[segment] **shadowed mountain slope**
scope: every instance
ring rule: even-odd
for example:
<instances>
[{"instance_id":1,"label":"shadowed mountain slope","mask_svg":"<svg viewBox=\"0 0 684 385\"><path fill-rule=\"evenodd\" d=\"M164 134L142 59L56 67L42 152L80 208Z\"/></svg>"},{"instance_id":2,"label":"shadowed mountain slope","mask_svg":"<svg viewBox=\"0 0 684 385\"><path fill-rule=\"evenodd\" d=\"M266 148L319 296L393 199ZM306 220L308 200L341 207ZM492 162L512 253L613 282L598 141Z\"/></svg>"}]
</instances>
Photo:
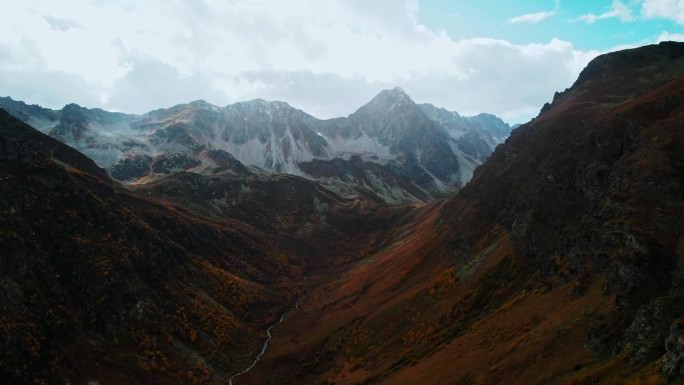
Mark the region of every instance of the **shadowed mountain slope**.
<instances>
[{"instance_id":1,"label":"shadowed mountain slope","mask_svg":"<svg viewBox=\"0 0 684 385\"><path fill-rule=\"evenodd\" d=\"M76 151L40 133L0 110L0 242L3 251L0 266L0 378L9 383L85 383L89 381L112 384L212 381L219 382L245 365L253 351L261 346L263 331L291 305L300 289L303 266L301 257L285 242L236 220L203 218L167 205L141 199L111 180L92 161Z\"/></svg>"},{"instance_id":2,"label":"shadowed mountain slope","mask_svg":"<svg viewBox=\"0 0 684 385\"><path fill-rule=\"evenodd\" d=\"M270 352L243 383L274 383L397 384L592 384L681 382L683 373L684 253L684 43L663 43L656 45L604 55L591 62L571 88L555 96L535 120L516 129L484 165L476 170L473 180L452 199L425 207L410 223L397 227L393 240L386 239L379 252L357 263L312 274L311 291L301 302L301 307L280 326Z\"/></svg>"}]
</instances>

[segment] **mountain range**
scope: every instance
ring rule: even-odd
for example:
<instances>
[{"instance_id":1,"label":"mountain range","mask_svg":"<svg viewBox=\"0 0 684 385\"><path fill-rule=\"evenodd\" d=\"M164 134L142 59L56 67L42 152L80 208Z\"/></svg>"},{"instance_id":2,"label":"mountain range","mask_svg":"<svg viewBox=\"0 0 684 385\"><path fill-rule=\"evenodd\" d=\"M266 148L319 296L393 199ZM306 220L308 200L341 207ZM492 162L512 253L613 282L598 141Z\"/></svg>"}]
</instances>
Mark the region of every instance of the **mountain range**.
<instances>
[{"instance_id":1,"label":"mountain range","mask_svg":"<svg viewBox=\"0 0 684 385\"><path fill-rule=\"evenodd\" d=\"M0 106L24 122L86 154L119 181L144 183L180 170L203 173L217 165L206 155L208 151L224 151L244 165L268 172L296 175L319 182L343 197L353 197L362 192L369 192L388 202L425 201L451 193L469 180L475 167L483 162L500 142L510 133L511 127L493 115L482 114L474 117L464 117L428 104L418 105L400 88L384 91L347 118L320 120L283 102L268 102L260 99L219 107L200 100L139 115L112 113L97 109L87 109L71 103L60 110L51 110L15 101L8 97L0 99Z\"/></svg>"},{"instance_id":2,"label":"mountain range","mask_svg":"<svg viewBox=\"0 0 684 385\"><path fill-rule=\"evenodd\" d=\"M0 110L0 241L4 249L0 266L0 376L11 383L306 384L679 384L684 376L684 43L663 43L602 55L591 61L571 87L555 95L533 120L514 129L502 144L508 129L490 114L472 118L414 102L400 89L384 91L349 117L321 121L279 102L252 101L219 108L201 101L135 116L67 106L58 112L3 99L9 113ZM364 182L384 173L383 188ZM465 171L482 162L469 177Z\"/></svg>"}]
</instances>

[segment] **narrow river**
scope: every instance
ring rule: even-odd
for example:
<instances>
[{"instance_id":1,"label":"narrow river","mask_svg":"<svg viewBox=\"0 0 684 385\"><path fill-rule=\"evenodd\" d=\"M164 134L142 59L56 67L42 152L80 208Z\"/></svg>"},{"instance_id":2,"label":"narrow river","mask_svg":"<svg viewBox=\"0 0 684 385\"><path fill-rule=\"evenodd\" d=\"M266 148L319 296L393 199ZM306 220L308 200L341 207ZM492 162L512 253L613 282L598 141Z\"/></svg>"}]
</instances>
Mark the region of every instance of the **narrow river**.
<instances>
[{"instance_id":1,"label":"narrow river","mask_svg":"<svg viewBox=\"0 0 684 385\"><path fill-rule=\"evenodd\" d=\"M299 307L299 298L295 303L293 308L283 313L280 318L279 321L269 327L266 331L267 337L264 343L260 352L256 357L252 363L247 368L240 372L230 377L229 380L228 385L234 385L234 379L252 370L254 366L258 363L266 352L268 348L270 342L272 338L272 329L282 323L288 313L295 310Z\"/></svg>"}]
</instances>

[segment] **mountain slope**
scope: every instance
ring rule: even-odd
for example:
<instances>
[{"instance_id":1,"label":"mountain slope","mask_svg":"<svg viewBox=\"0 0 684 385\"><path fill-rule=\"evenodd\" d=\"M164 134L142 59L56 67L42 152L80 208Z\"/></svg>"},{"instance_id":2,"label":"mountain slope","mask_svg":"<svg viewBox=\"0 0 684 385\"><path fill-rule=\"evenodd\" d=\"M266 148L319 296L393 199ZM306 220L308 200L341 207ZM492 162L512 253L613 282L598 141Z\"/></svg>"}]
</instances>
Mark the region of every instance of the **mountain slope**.
<instances>
[{"instance_id":1,"label":"mountain slope","mask_svg":"<svg viewBox=\"0 0 684 385\"><path fill-rule=\"evenodd\" d=\"M491 154L496 146L510 135L511 127L496 116L488 114L482 114L472 117L462 117L458 113L439 108L429 104L422 104L418 107L432 120L445 129L451 138L450 144L454 148L454 152L458 157L461 183L465 184L471 179L475 168L485 161Z\"/></svg>"},{"instance_id":2,"label":"mountain slope","mask_svg":"<svg viewBox=\"0 0 684 385\"><path fill-rule=\"evenodd\" d=\"M431 193L449 189L445 186L458 186L461 180L458 160L449 144L450 140L447 133L425 115L402 89L384 90L368 103L352 114L345 120L338 120L335 126L326 127L323 131L328 140L334 143L341 143L336 147L351 148L365 148L364 143L371 142L372 146L393 157L400 174Z\"/></svg>"},{"instance_id":3,"label":"mountain slope","mask_svg":"<svg viewBox=\"0 0 684 385\"><path fill-rule=\"evenodd\" d=\"M5 159L12 159L20 163L25 162L29 163L33 161L35 156L48 156L68 167L86 172L96 177L106 179L107 175L105 171L100 168L89 158L59 141L44 135L33 129L28 129L26 125L15 119L6 110L0 110L0 117L3 123L3 135L0 139L0 150L3 154Z\"/></svg>"},{"instance_id":4,"label":"mountain slope","mask_svg":"<svg viewBox=\"0 0 684 385\"><path fill-rule=\"evenodd\" d=\"M249 172L238 174L230 170L209 173L207 168L204 173L184 172L175 172L154 181L132 186L132 190L151 199L173 205L210 218L233 218L280 239L300 251L302 261L310 268L334 265L360 259L376 249L377 240L382 238L387 230L413 210L412 204L388 205L373 194L359 194L352 199L344 198L308 179L296 176L283 174L253 173ZM227 155L218 149L209 153Z\"/></svg>"},{"instance_id":5,"label":"mountain slope","mask_svg":"<svg viewBox=\"0 0 684 385\"><path fill-rule=\"evenodd\" d=\"M0 265L0 378L12 384L45 383L83 383L95 381L108 384L221 382L251 361L251 353L260 347L265 329L290 307L299 290L303 268L302 258L288 243L232 219L211 220L166 205L140 198L111 180L85 156L23 124L0 109L0 243L3 249Z\"/></svg>"},{"instance_id":6,"label":"mountain slope","mask_svg":"<svg viewBox=\"0 0 684 385\"><path fill-rule=\"evenodd\" d=\"M396 384L590 384L682 382L684 347L681 336L684 307L684 131L680 123L684 120L684 43L663 43L605 55L592 61L569 90L557 95L535 120L516 129L509 138L475 174L473 180L450 201L426 207L384 242L379 252L355 264L312 274L311 292L302 299L300 310L290 315L280 327L263 362L243 382L256 383L269 379L277 383Z\"/></svg>"}]
</instances>

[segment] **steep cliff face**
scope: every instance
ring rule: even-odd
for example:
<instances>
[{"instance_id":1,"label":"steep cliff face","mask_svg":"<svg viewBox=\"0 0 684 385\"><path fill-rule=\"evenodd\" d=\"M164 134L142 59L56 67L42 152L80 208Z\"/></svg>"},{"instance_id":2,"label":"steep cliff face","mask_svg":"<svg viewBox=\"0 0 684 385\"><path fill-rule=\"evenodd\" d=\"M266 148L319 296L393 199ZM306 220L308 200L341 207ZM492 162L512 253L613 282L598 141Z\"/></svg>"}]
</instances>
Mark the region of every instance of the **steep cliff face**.
<instances>
[{"instance_id":1,"label":"steep cliff face","mask_svg":"<svg viewBox=\"0 0 684 385\"><path fill-rule=\"evenodd\" d=\"M458 252L465 253L482 232L495 226L507 229L515 250L544 282L571 279L575 281L574 295L583 296L592 285L600 284L603 296L614 296L616 308L606 320L593 325L586 342L594 354L625 354L633 366L653 361L665 353L665 339L674 320L682 315L682 247L684 224L682 192L684 188L684 132L680 123L684 117L684 44L662 43L658 45L604 55L591 62L571 88L555 97L553 103L544 107L539 117L517 129L511 137L475 175L471 185L445 206L445 217L479 219L455 219L451 222L460 230L453 242Z\"/></svg>"},{"instance_id":2,"label":"steep cliff face","mask_svg":"<svg viewBox=\"0 0 684 385\"><path fill-rule=\"evenodd\" d=\"M592 61L572 87L559 95L530 123L520 126L475 173L471 182L445 204L426 207L377 253L345 270L321 271L317 277L323 284L302 300L302 309L282 325L282 335L273 341L274 349L250 380L276 378L280 381L397 384L415 383L522 384L597 384L681 381L681 345L678 341L684 308L684 129L681 124L684 119L684 43L666 43L604 55Z\"/></svg>"}]
</instances>

